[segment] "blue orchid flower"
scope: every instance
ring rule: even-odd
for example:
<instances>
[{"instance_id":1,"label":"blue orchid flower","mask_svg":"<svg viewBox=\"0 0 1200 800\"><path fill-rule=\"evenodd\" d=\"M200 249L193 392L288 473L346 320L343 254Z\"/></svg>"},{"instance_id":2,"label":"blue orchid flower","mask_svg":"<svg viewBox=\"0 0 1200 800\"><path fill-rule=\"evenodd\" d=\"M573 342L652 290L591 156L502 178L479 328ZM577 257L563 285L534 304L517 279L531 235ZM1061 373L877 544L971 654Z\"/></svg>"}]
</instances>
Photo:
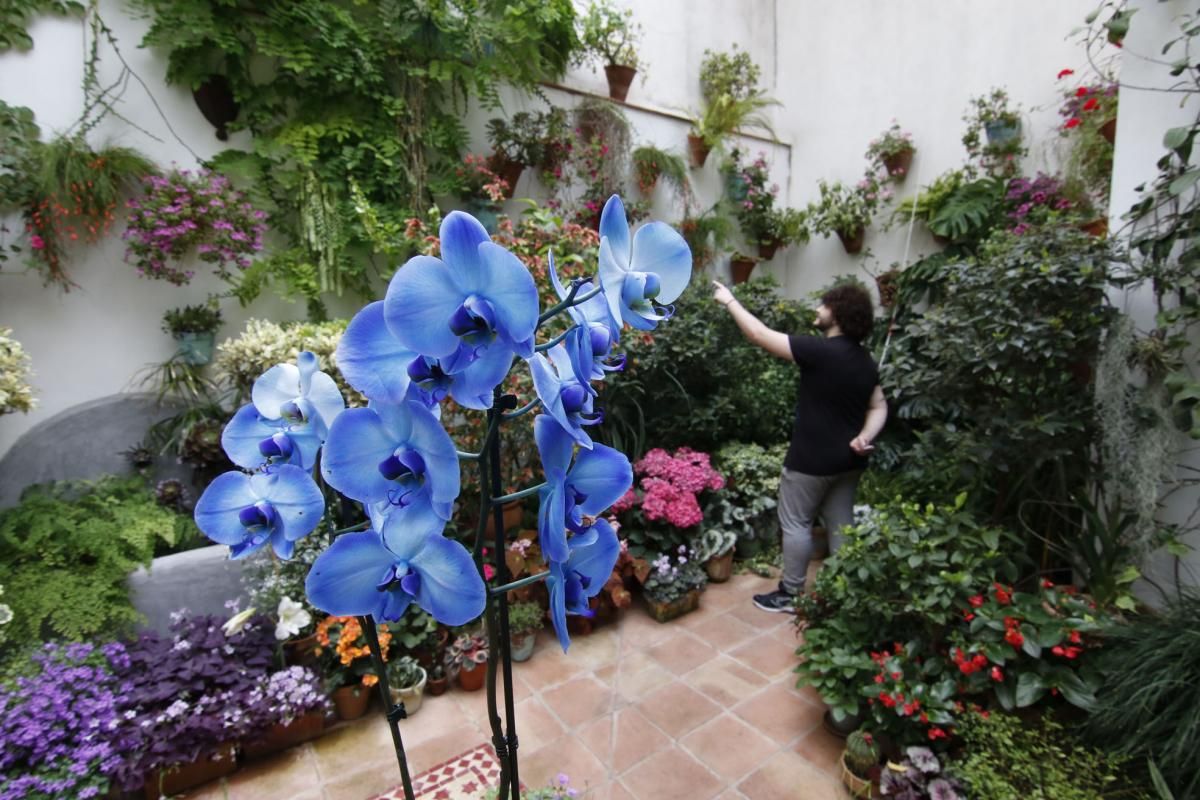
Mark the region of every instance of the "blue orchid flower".
<instances>
[{"instance_id":1,"label":"blue orchid flower","mask_svg":"<svg viewBox=\"0 0 1200 800\"><path fill-rule=\"evenodd\" d=\"M600 278L612 317L642 330L653 330L660 320L669 318L673 310L662 306L674 302L690 282L692 263L690 248L680 234L663 222L652 222L642 226L631 240L625 212L619 196L613 195L606 203L601 215L600 230L601 241L599 267Z\"/></svg>"},{"instance_id":2,"label":"blue orchid flower","mask_svg":"<svg viewBox=\"0 0 1200 800\"><path fill-rule=\"evenodd\" d=\"M292 557L295 542L309 534L322 519L325 503L320 489L306 471L294 465L284 464L250 476L237 470L219 475L205 490L193 511L196 524L207 537L218 543L230 546L231 559L240 559L260 549L269 541L276 554L285 560Z\"/></svg>"},{"instance_id":3,"label":"blue orchid flower","mask_svg":"<svg viewBox=\"0 0 1200 800\"><path fill-rule=\"evenodd\" d=\"M294 426L317 425L317 435L323 438L325 432L345 407L345 402L334 380L327 374L320 371L317 355L309 351L301 351L297 357L297 364L280 364L271 368L256 380L252 389L252 401L259 414L267 421L282 419Z\"/></svg>"},{"instance_id":4,"label":"blue orchid flower","mask_svg":"<svg viewBox=\"0 0 1200 800\"><path fill-rule=\"evenodd\" d=\"M620 544L615 532L606 520L598 519L593 527L595 536L589 543L572 548L570 556L564 564L552 560L549 565L549 575L546 580L549 593L551 619L562 648L566 653L570 642L565 618L568 613L590 617L595 614L589 607L588 600L599 593L609 578L620 554Z\"/></svg>"},{"instance_id":5,"label":"blue orchid flower","mask_svg":"<svg viewBox=\"0 0 1200 800\"><path fill-rule=\"evenodd\" d=\"M596 517L623 496L633 483L632 467L624 454L608 446L596 443L591 450L581 449L572 466L571 461L574 448L573 440L556 421L540 414L534 421L535 438L546 478L546 485L539 492L539 508L538 531L543 554L548 561L566 562L571 548L584 545L594 536ZM567 531L571 532L572 539L568 540Z\"/></svg>"},{"instance_id":6,"label":"blue orchid flower","mask_svg":"<svg viewBox=\"0 0 1200 800\"><path fill-rule=\"evenodd\" d=\"M401 519L411 530L424 534L439 534L449 518L460 488L459 462L454 444L433 413L420 403L409 401L400 404L374 403L366 409L350 409L342 413L331 428L322 458L321 471L326 482L344 495L368 505L387 501L393 508L387 517Z\"/></svg>"},{"instance_id":7,"label":"blue orchid flower","mask_svg":"<svg viewBox=\"0 0 1200 800\"><path fill-rule=\"evenodd\" d=\"M537 287L528 270L513 254L491 241L484 227L472 216L455 210L443 220L440 230L442 259L420 255L409 260L392 279L385 298L384 315L386 323L401 345L423 356L441 360L446 373L456 373L497 345L526 358L533 354L533 338L539 315Z\"/></svg>"},{"instance_id":8,"label":"blue orchid flower","mask_svg":"<svg viewBox=\"0 0 1200 800\"><path fill-rule=\"evenodd\" d=\"M504 347L484 347L479 354L464 360L462 351L441 359L420 355L401 344L385 322L385 302L377 301L366 306L352 319L338 346L336 357L339 368L348 382L370 400L394 404L416 399L431 409L448 396L466 408L484 410L491 407L494 387L503 379L511 365L512 352Z\"/></svg>"},{"instance_id":9,"label":"blue orchid flower","mask_svg":"<svg viewBox=\"0 0 1200 800\"><path fill-rule=\"evenodd\" d=\"M572 355L572 349L579 346L577 340L569 338L566 342L555 345L544 354L538 353L528 360L536 393L547 413L580 445L590 450L593 446L592 441L582 427L602 422L602 414L593 414L593 396L588 384L580 380L575 371L578 355Z\"/></svg>"},{"instance_id":10,"label":"blue orchid flower","mask_svg":"<svg viewBox=\"0 0 1200 800\"><path fill-rule=\"evenodd\" d=\"M574 357L573 364L577 379L586 385L594 395L596 391L590 387L590 381L604 379L605 372L622 370L624 363L624 355L619 356L613 361L609 361L613 348L619 343L620 323L613 318L605 296L602 292L567 310L577 327L571 335L576 339L575 348L571 351ZM569 297L569 291L562 283L557 274L552 253L550 253L548 269L553 286L561 301ZM585 295L593 289L593 283L589 280L580 283L577 296Z\"/></svg>"},{"instance_id":11,"label":"blue orchid flower","mask_svg":"<svg viewBox=\"0 0 1200 800\"><path fill-rule=\"evenodd\" d=\"M303 423L293 424L282 418L268 420L261 415L253 404L249 403L239 409L223 430L221 442L224 450L231 461L238 466L252 471L269 464L291 464L306 470L313 468L317 454L324 442L319 430L324 426Z\"/></svg>"},{"instance_id":12,"label":"blue orchid flower","mask_svg":"<svg viewBox=\"0 0 1200 800\"><path fill-rule=\"evenodd\" d=\"M466 624L479 616L485 608L486 589L469 553L462 544L439 535L418 532L392 514L385 520L382 534L373 530L343 534L316 560L306 580L306 594L313 605L329 614L346 616L371 614L378 622L398 620L413 601L441 623L453 626Z\"/></svg>"}]
</instances>

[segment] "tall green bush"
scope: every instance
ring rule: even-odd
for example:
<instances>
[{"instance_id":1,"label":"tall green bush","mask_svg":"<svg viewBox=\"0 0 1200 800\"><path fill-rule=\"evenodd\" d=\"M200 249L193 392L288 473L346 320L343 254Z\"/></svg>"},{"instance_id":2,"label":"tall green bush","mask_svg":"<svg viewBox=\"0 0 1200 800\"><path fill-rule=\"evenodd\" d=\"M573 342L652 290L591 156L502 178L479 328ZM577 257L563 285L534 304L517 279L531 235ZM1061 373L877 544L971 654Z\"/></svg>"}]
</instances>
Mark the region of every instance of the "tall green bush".
<instances>
[{"instance_id":1,"label":"tall green bush","mask_svg":"<svg viewBox=\"0 0 1200 800\"><path fill-rule=\"evenodd\" d=\"M793 364L775 358L746 341L726 310L712 300L707 282L696 281L677 301L675 317L660 325L653 340L631 331L625 334L626 368L603 387L601 398L606 414L602 435L633 446L632 456L652 447L688 447L711 452L732 439L770 446L789 439L799 372ZM799 303L779 297L775 282L763 278L733 288L742 305L773 329L790 333L811 333L814 313Z\"/></svg>"}]
</instances>

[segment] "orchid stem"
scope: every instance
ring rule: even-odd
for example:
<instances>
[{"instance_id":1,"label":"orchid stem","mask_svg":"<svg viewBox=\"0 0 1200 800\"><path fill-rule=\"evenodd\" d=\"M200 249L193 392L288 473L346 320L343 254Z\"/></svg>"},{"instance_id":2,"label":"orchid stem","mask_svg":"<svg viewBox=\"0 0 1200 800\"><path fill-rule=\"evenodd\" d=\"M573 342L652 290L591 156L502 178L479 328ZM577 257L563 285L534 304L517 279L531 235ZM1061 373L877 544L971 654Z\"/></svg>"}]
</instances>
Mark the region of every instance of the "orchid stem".
<instances>
[{"instance_id":1,"label":"orchid stem","mask_svg":"<svg viewBox=\"0 0 1200 800\"><path fill-rule=\"evenodd\" d=\"M534 495L542 488L548 485L544 482L534 486L508 494L497 497L491 499L491 503L495 506L500 505Z\"/></svg>"},{"instance_id":2,"label":"orchid stem","mask_svg":"<svg viewBox=\"0 0 1200 800\"><path fill-rule=\"evenodd\" d=\"M332 531L331 534L336 536L344 533L367 530L371 525L370 521L366 521L361 523Z\"/></svg>"},{"instance_id":3,"label":"orchid stem","mask_svg":"<svg viewBox=\"0 0 1200 800\"><path fill-rule=\"evenodd\" d=\"M478 453L472 453L464 451L455 451L459 459L465 461L478 461L482 455Z\"/></svg>"},{"instance_id":4,"label":"orchid stem","mask_svg":"<svg viewBox=\"0 0 1200 800\"><path fill-rule=\"evenodd\" d=\"M535 352L542 352L548 350L566 338L570 333L578 328L578 324L574 324L553 338L535 347Z\"/></svg>"},{"instance_id":5,"label":"orchid stem","mask_svg":"<svg viewBox=\"0 0 1200 800\"><path fill-rule=\"evenodd\" d=\"M535 409L540 403L540 398L535 398L525 405L520 408L513 411L504 412L502 416L505 420L513 419L521 416Z\"/></svg>"},{"instance_id":6,"label":"orchid stem","mask_svg":"<svg viewBox=\"0 0 1200 800\"><path fill-rule=\"evenodd\" d=\"M577 282L572 285L567 297L541 314L538 319L538 326L569 308L583 303L602 292L604 288L599 284L583 295L577 297L578 291L581 284Z\"/></svg>"},{"instance_id":7,"label":"orchid stem","mask_svg":"<svg viewBox=\"0 0 1200 800\"><path fill-rule=\"evenodd\" d=\"M549 571L545 571L522 578L503 585L494 587L489 590L492 595L498 595L513 590L523 588L546 579L550 575Z\"/></svg>"}]
</instances>

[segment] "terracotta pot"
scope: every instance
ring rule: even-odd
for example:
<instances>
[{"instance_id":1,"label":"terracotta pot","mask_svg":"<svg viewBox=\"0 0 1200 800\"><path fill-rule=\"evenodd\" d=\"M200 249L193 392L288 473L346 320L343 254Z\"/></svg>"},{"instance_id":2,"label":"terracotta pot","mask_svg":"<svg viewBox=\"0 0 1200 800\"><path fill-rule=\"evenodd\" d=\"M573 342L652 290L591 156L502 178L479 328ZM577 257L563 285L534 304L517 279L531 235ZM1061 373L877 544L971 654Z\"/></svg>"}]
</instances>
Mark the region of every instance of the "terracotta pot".
<instances>
[{"instance_id":1,"label":"terracotta pot","mask_svg":"<svg viewBox=\"0 0 1200 800\"><path fill-rule=\"evenodd\" d=\"M482 688L486 677L486 663L482 664L471 662L462 667L459 672L459 684L462 689L466 691L476 691Z\"/></svg>"},{"instance_id":2,"label":"terracotta pot","mask_svg":"<svg viewBox=\"0 0 1200 800\"><path fill-rule=\"evenodd\" d=\"M507 188L504 192L504 198L511 199L514 195L516 187L525 165L517 161L511 161L494 156L492 160L493 162L493 169L501 179L507 183Z\"/></svg>"},{"instance_id":3,"label":"terracotta pot","mask_svg":"<svg viewBox=\"0 0 1200 800\"><path fill-rule=\"evenodd\" d=\"M439 696L445 693L448 687L448 678L444 675L441 677L428 679L426 688L431 696Z\"/></svg>"},{"instance_id":4,"label":"terracotta pot","mask_svg":"<svg viewBox=\"0 0 1200 800\"><path fill-rule=\"evenodd\" d=\"M527 632L522 634L515 634L511 636L510 651L512 661L517 662L523 662L529 660L532 656L536 640L536 632Z\"/></svg>"},{"instance_id":5,"label":"terracotta pot","mask_svg":"<svg viewBox=\"0 0 1200 800\"><path fill-rule=\"evenodd\" d=\"M890 177L897 178L902 181L909 171L915 150L910 149L885 157L883 160L884 165L887 170Z\"/></svg>"},{"instance_id":6,"label":"terracotta pot","mask_svg":"<svg viewBox=\"0 0 1200 800\"><path fill-rule=\"evenodd\" d=\"M899 270L892 269L875 277L880 300L880 305L885 309L889 309L894 305L899 290L898 279L900 273Z\"/></svg>"},{"instance_id":7,"label":"terracotta pot","mask_svg":"<svg viewBox=\"0 0 1200 800\"><path fill-rule=\"evenodd\" d=\"M646 596L647 605L651 615L657 622L664 623L697 609L699 605L701 590L695 589L675 600L666 602L658 602Z\"/></svg>"},{"instance_id":8,"label":"terracotta pot","mask_svg":"<svg viewBox=\"0 0 1200 800\"><path fill-rule=\"evenodd\" d=\"M196 761L147 773L144 786L144 795L147 800L157 800L162 796L171 796L210 782L232 773L238 768L232 743L217 745L215 751L203 755Z\"/></svg>"},{"instance_id":9,"label":"terracotta pot","mask_svg":"<svg viewBox=\"0 0 1200 800\"><path fill-rule=\"evenodd\" d=\"M370 701L371 689L361 684L350 686L344 686L337 689L332 693L331 698L334 704L338 718L342 720L351 720L359 718L365 714Z\"/></svg>"},{"instance_id":10,"label":"terracotta pot","mask_svg":"<svg viewBox=\"0 0 1200 800\"><path fill-rule=\"evenodd\" d=\"M846 764L845 759L845 753L844 751L840 759L842 781L852 796L860 798L871 798L875 796L872 782L868 779L861 778L853 773Z\"/></svg>"},{"instance_id":11,"label":"terracotta pot","mask_svg":"<svg viewBox=\"0 0 1200 800\"><path fill-rule=\"evenodd\" d=\"M293 720L288 724L277 724L258 735L255 739L242 743L242 754L248 758L259 758L276 753L320 736L324 729L325 712L317 710L306 714Z\"/></svg>"},{"instance_id":12,"label":"terracotta pot","mask_svg":"<svg viewBox=\"0 0 1200 800\"><path fill-rule=\"evenodd\" d=\"M317 637L315 633L305 637L287 640L283 644L284 662L289 666L312 666L316 664L316 658Z\"/></svg>"},{"instance_id":13,"label":"terracotta pot","mask_svg":"<svg viewBox=\"0 0 1200 800\"><path fill-rule=\"evenodd\" d=\"M637 70L629 66L609 64L604 68L608 83L610 98L621 102L625 102L628 92Z\"/></svg>"},{"instance_id":14,"label":"terracotta pot","mask_svg":"<svg viewBox=\"0 0 1200 800\"><path fill-rule=\"evenodd\" d=\"M1103 138L1110 144L1115 144L1116 126L1116 117L1108 120L1099 127L1098 131Z\"/></svg>"},{"instance_id":15,"label":"terracotta pot","mask_svg":"<svg viewBox=\"0 0 1200 800\"><path fill-rule=\"evenodd\" d=\"M1107 235L1108 229L1108 220L1105 218L1099 218L1079 226L1082 230L1095 237L1103 238Z\"/></svg>"},{"instance_id":16,"label":"terracotta pot","mask_svg":"<svg viewBox=\"0 0 1200 800\"><path fill-rule=\"evenodd\" d=\"M749 278L757 262L753 259L745 258L733 258L730 262L732 281L734 285L745 283Z\"/></svg>"},{"instance_id":17,"label":"terracotta pot","mask_svg":"<svg viewBox=\"0 0 1200 800\"><path fill-rule=\"evenodd\" d=\"M707 145L702 137L690 134L688 136L688 146L691 164L692 168L700 168L704 165L711 150L711 146Z\"/></svg>"},{"instance_id":18,"label":"terracotta pot","mask_svg":"<svg viewBox=\"0 0 1200 800\"><path fill-rule=\"evenodd\" d=\"M765 261L771 260L781 245L781 241L773 240L770 242L758 244L758 252L760 260Z\"/></svg>"},{"instance_id":19,"label":"terracotta pot","mask_svg":"<svg viewBox=\"0 0 1200 800\"><path fill-rule=\"evenodd\" d=\"M731 549L728 553L710 559L706 562L705 567L707 573L710 581L716 583L721 583L726 581L731 577L733 564L734 551Z\"/></svg>"},{"instance_id":20,"label":"terracotta pot","mask_svg":"<svg viewBox=\"0 0 1200 800\"><path fill-rule=\"evenodd\" d=\"M860 228L849 234L838 231L837 234L842 243L845 250L848 254L856 254L862 251L865 239L865 228Z\"/></svg>"},{"instance_id":21,"label":"terracotta pot","mask_svg":"<svg viewBox=\"0 0 1200 800\"><path fill-rule=\"evenodd\" d=\"M568 634L573 637L588 636L594 631L595 624L593 619L582 615L567 615Z\"/></svg>"}]
</instances>

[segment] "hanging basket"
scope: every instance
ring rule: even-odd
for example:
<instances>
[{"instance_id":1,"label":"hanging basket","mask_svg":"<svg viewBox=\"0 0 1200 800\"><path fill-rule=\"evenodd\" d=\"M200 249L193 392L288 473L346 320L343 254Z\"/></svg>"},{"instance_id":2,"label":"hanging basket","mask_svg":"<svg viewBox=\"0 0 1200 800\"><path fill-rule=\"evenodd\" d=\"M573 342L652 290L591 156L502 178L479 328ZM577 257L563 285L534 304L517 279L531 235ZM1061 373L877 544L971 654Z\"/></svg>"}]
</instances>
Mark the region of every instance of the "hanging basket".
<instances>
[{"instance_id":1,"label":"hanging basket","mask_svg":"<svg viewBox=\"0 0 1200 800\"><path fill-rule=\"evenodd\" d=\"M610 64L605 67L605 72L609 87L609 95L611 99L621 102L625 102L630 87L637 71L634 67Z\"/></svg>"},{"instance_id":2,"label":"hanging basket","mask_svg":"<svg viewBox=\"0 0 1200 800\"><path fill-rule=\"evenodd\" d=\"M761 261L768 261L772 259L782 244L779 240L775 239L768 242L763 242L758 244L758 254Z\"/></svg>"},{"instance_id":3,"label":"hanging basket","mask_svg":"<svg viewBox=\"0 0 1200 800\"><path fill-rule=\"evenodd\" d=\"M902 181L910 169L914 154L914 149L909 149L888 156L883 159L883 163L888 172L889 176L898 180Z\"/></svg>"},{"instance_id":4,"label":"hanging basket","mask_svg":"<svg viewBox=\"0 0 1200 800\"><path fill-rule=\"evenodd\" d=\"M733 258L730 262L730 267L733 285L741 284L748 281L757 261L749 258Z\"/></svg>"},{"instance_id":5,"label":"hanging basket","mask_svg":"<svg viewBox=\"0 0 1200 800\"><path fill-rule=\"evenodd\" d=\"M865 239L865 228L860 227L855 231L847 233L838 230L837 235L841 242L847 254L859 254L863 248Z\"/></svg>"}]
</instances>

